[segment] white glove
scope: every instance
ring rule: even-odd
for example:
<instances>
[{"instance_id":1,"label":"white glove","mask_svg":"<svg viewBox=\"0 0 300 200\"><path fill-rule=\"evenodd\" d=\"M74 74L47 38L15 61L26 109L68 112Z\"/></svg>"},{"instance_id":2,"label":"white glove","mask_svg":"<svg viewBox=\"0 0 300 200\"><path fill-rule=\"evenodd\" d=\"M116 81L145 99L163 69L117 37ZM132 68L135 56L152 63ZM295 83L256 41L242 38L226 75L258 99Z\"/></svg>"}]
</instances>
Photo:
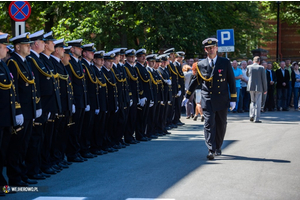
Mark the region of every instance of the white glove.
<instances>
[{"instance_id":1,"label":"white glove","mask_svg":"<svg viewBox=\"0 0 300 200\"><path fill-rule=\"evenodd\" d=\"M95 112L96 115L98 115L100 111L100 109L96 109Z\"/></svg>"},{"instance_id":2,"label":"white glove","mask_svg":"<svg viewBox=\"0 0 300 200\"><path fill-rule=\"evenodd\" d=\"M40 117L42 113L42 109L38 109L37 111L36 109L36 118L39 118Z\"/></svg>"},{"instance_id":3,"label":"white glove","mask_svg":"<svg viewBox=\"0 0 300 200\"><path fill-rule=\"evenodd\" d=\"M150 100L149 108L150 106L151 108L154 104L154 101Z\"/></svg>"},{"instance_id":4,"label":"white glove","mask_svg":"<svg viewBox=\"0 0 300 200\"><path fill-rule=\"evenodd\" d=\"M90 111L90 105L87 105L85 109L86 112Z\"/></svg>"},{"instance_id":5,"label":"white glove","mask_svg":"<svg viewBox=\"0 0 300 200\"><path fill-rule=\"evenodd\" d=\"M171 101L168 101L168 104L171 104Z\"/></svg>"},{"instance_id":6,"label":"white glove","mask_svg":"<svg viewBox=\"0 0 300 200\"><path fill-rule=\"evenodd\" d=\"M169 78L168 80L164 80L165 83L169 85L173 84L172 83L172 82Z\"/></svg>"},{"instance_id":7,"label":"white glove","mask_svg":"<svg viewBox=\"0 0 300 200\"><path fill-rule=\"evenodd\" d=\"M186 100L185 96L182 102L181 106L186 106L186 104L188 100L187 98Z\"/></svg>"},{"instance_id":8,"label":"white glove","mask_svg":"<svg viewBox=\"0 0 300 200\"><path fill-rule=\"evenodd\" d=\"M139 103L143 108L147 100L147 98L145 97L141 99Z\"/></svg>"},{"instance_id":9,"label":"white glove","mask_svg":"<svg viewBox=\"0 0 300 200\"><path fill-rule=\"evenodd\" d=\"M21 126L24 122L24 119L23 114L18 114L20 115L16 115L16 124Z\"/></svg>"},{"instance_id":10,"label":"white glove","mask_svg":"<svg viewBox=\"0 0 300 200\"><path fill-rule=\"evenodd\" d=\"M51 112L49 112L47 120L49 120L50 116L51 116Z\"/></svg>"},{"instance_id":11,"label":"white glove","mask_svg":"<svg viewBox=\"0 0 300 200\"><path fill-rule=\"evenodd\" d=\"M132 98L131 100L130 98L130 108L132 106L133 102Z\"/></svg>"},{"instance_id":12,"label":"white glove","mask_svg":"<svg viewBox=\"0 0 300 200\"><path fill-rule=\"evenodd\" d=\"M115 113L119 110L119 107L117 105L117 110L116 108Z\"/></svg>"},{"instance_id":13,"label":"white glove","mask_svg":"<svg viewBox=\"0 0 300 200\"><path fill-rule=\"evenodd\" d=\"M230 102L230 110L232 111L236 106L236 102Z\"/></svg>"},{"instance_id":14,"label":"white glove","mask_svg":"<svg viewBox=\"0 0 300 200\"><path fill-rule=\"evenodd\" d=\"M163 103L165 102L161 101L161 105L165 104Z\"/></svg>"},{"instance_id":15,"label":"white glove","mask_svg":"<svg viewBox=\"0 0 300 200\"><path fill-rule=\"evenodd\" d=\"M72 104L72 113L74 114L76 111L76 109L74 104Z\"/></svg>"},{"instance_id":16,"label":"white glove","mask_svg":"<svg viewBox=\"0 0 300 200\"><path fill-rule=\"evenodd\" d=\"M179 90L179 92L177 94L178 97L182 96L181 95L181 90Z\"/></svg>"}]
</instances>

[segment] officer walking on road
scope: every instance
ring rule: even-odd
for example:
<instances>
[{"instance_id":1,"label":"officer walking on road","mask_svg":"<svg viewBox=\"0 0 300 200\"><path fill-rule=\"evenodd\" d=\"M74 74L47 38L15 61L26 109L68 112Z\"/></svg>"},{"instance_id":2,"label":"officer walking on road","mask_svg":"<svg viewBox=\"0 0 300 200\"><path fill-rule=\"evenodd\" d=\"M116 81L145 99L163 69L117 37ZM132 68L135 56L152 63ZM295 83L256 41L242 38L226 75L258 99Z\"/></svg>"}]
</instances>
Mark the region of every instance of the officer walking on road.
<instances>
[{"instance_id":1,"label":"officer walking on road","mask_svg":"<svg viewBox=\"0 0 300 200\"><path fill-rule=\"evenodd\" d=\"M209 151L207 157L210 160L214 159L214 155L221 155L221 148L226 131L227 121L227 108L230 101L230 110L234 109L236 102L237 95L236 94L235 78L233 72L230 61L225 58L219 57L217 55L218 48L217 45L218 40L215 38L207 38L202 43L204 46L208 57L206 59L202 60L197 63L197 75L193 77L186 93L186 99L188 99L195 90L199 83L201 87L201 106L202 106L205 119L204 129L205 141ZM230 91L230 98L229 100L228 86Z\"/></svg>"}]
</instances>

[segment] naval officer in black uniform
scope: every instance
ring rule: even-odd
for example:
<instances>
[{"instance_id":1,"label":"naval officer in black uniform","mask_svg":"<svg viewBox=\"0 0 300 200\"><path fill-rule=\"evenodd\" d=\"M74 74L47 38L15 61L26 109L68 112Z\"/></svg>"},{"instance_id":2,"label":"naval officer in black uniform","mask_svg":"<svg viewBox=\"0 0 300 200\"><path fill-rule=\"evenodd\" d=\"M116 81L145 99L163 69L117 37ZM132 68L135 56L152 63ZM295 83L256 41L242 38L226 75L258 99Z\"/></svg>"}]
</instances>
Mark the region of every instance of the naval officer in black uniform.
<instances>
[{"instance_id":1,"label":"naval officer in black uniform","mask_svg":"<svg viewBox=\"0 0 300 200\"><path fill-rule=\"evenodd\" d=\"M72 111L73 98L73 94L72 83L68 73L61 59L65 59L69 61L70 56L68 50L64 49L65 45L64 43L64 39L61 39L54 41L55 47L54 45L55 51L51 54L50 59L58 75L60 96L62 109L62 113L56 117L54 128L53 143L51 150L51 159L53 163L63 168L67 168L71 164L64 159L65 155L66 143L69 136L70 129L70 125L69 121Z\"/></svg>"},{"instance_id":2,"label":"naval officer in black uniform","mask_svg":"<svg viewBox=\"0 0 300 200\"><path fill-rule=\"evenodd\" d=\"M105 131L107 135L107 143L105 147L104 148L105 151L111 152L118 151L118 150L111 147L116 144L112 141L114 134L113 132L116 121L116 119L114 119L114 115L119 109L118 101L117 84L114 73L111 71L113 64L113 60L115 56L116 56L114 52L109 52L104 54L104 64L101 70L106 81L107 91L107 103L108 101L107 107L106 122L105 127Z\"/></svg>"},{"instance_id":3,"label":"naval officer in black uniform","mask_svg":"<svg viewBox=\"0 0 300 200\"><path fill-rule=\"evenodd\" d=\"M229 60L225 58L217 56L217 51L218 49L217 44L218 40L215 38L207 38L202 43L204 46L208 57L205 59L197 63L197 75L193 77L185 96L187 100L195 90L198 84L201 86L201 107L202 105L205 120L204 129L205 141L209 151L207 157L210 160L214 159L214 155L221 155L221 148L226 131L227 121L227 112L229 104L231 109L235 108L236 101L236 97L235 77ZM230 98L228 91L230 91Z\"/></svg>"},{"instance_id":4,"label":"naval officer in black uniform","mask_svg":"<svg viewBox=\"0 0 300 200\"><path fill-rule=\"evenodd\" d=\"M125 132L124 137L125 142L131 144L136 144L139 142L138 141L134 139L134 135L136 124L137 109L137 105L139 102L139 88L138 75L135 69L135 56L136 50L134 49L130 49L125 52L126 60L124 67L126 71L127 75L127 80L129 87L129 94L131 97L133 102L129 109L128 120L128 121Z\"/></svg>"},{"instance_id":5,"label":"naval officer in black uniform","mask_svg":"<svg viewBox=\"0 0 300 200\"><path fill-rule=\"evenodd\" d=\"M107 100L108 91L107 93L107 84L105 78L101 69L103 67L104 61L104 57L105 51L100 51L94 52L93 67L97 77L98 89L99 108L99 112L95 117L91 142L91 148L90 146L91 153L99 155L108 154L106 153L108 152L103 150L107 143L108 137L106 134L105 129L107 106L108 103Z\"/></svg>"},{"instance_id":6,"label":"naval officer in black uniform","mask_svg":"<svg viewBox=\"0 0 300 200\"><path fill-rule=\"evenodd\" d=\"M136 134L136 139L140 141L148 141L152 139L147 137L146 138L145 132L148 119L149 109L151 107L154 105L153 96L152 84L150 80L150 75L146 68L146 50L144 49L140 49L136 51L137 61L136 66L135 68L137 72L139 79L138 78L139 83L140 93L139 92L141 101L140 99L137 115Z\"/></svg>"},{"instance_id":7,"label":"naval officer in black uniform","mask_svg":"<svg viewBox=\"0 0 300 200\"><path fill-rule=\"evenodd\" d=\"M82 53L82 57L83 57L81 61L83 68L85 71L85 77L87 88L87 103L89 107L89 110L86 109L85 111L84 119L80 141L80 152L82 157L87 158L91 158L96 157L96 154L92 154L89 149L91 142L92 133L94 124L95 114L99 115L99 109L98 90L98 86L97 77L93 66L92 61L94 58L94 51L95 53L94 43L90 43L82 46L83 50Z\"/></svg>"},{"instance_id":8,"label":"naval officer in black uniform","mask_svg":"<svg viewBox=\"0 0 300 200\"><path fill-rule=\"evenodd\" d=\"M2 187L8 184L4 177L2 172L3 170L4 158L6 147L5 149L6 145L9 141L10 137L10 133L6 134L8 137L3 137L4 131L7 132L7 130L12 130L12 127L18 125L22 125L24 118L20 115L16 118L16 110L21 109L21 108L15 106L18 101L14 91L13 78L6 64L2 59L6 57L8 50L6 46L8 44L9 34L2 34L0 37L0 103L1 101L0 110L0 167L0 186ZM5 195L1 189L0 196L4 196Z\"/></svg>"},{"instance_id":9,"label":"naval officer in black uniform","mask_svg":"<svg viewBox=\"0 0 300 200\"><path fill-rule=\"evenodd\" d=\"M90 107L87 104L87 91L84 71L81 63L79 58L82 54L82 38L77 40L69 41L67 46L73 46L70 50L71 55L71 59L69 63L66 67L71 78L74 94L74 101L75 103L72 109L76 113L73 113L72 119L75 124L71 127L69 141L67 147L66 153L68 158L68 161L73 162L80 162L87 161L87 159L82 157L79 152L80 150L80 146L79 141L81 134L84 115L85 110L89 111Z\"/></svg>"},{"instance_id":10,"label":"naval officer in black uniform","mask_svg":"<svg viewBox=\"0 0 300 200\"><path fill-rule=\"evenodd\" d=\"M18 96L19 102L16 102L16 108L22 108L17 110L16 116L23 114L24 118L24 122L22 125L23 129L12 135L10 141L7 152L7 174L9 181L9 186L27 186L31 183L38 183L27 178L26 174L25 158L28 147L30 137L32 133L32 127L33 119L40 117L42 113L42 110L39 103L39 100L36 96L36 89L34 77L34 74L26 58L30 53L30 43L32 43L29 38L29 33L24 33L9 40L14 44L14 51L11 56L7 61L7 65L13 77L13 83L15 87L15 91L17 96ZM15 129L19 129L18 125Z\"/></svg>"}]
</instances>

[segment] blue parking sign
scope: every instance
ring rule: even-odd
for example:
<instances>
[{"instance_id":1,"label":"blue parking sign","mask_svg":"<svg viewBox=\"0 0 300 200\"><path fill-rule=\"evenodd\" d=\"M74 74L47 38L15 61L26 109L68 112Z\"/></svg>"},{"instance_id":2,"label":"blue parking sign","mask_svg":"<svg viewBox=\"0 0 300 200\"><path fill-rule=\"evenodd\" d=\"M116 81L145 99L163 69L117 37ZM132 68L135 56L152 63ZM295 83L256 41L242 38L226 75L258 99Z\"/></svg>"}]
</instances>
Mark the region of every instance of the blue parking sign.
<instances>
[{"instance_id":1,"label":"blue parking sign","mask_svg":"<svg viewBox=\"0 0 300 200\"><path fill-rule=\"evenodd\" d=\"M221 52L230 52L234 51L234 44L235 46L234 37L234 30L232 29L223 29L221 30L217 30L218 47L219 47L218 51Z\"/></svg>"}]
</instances>

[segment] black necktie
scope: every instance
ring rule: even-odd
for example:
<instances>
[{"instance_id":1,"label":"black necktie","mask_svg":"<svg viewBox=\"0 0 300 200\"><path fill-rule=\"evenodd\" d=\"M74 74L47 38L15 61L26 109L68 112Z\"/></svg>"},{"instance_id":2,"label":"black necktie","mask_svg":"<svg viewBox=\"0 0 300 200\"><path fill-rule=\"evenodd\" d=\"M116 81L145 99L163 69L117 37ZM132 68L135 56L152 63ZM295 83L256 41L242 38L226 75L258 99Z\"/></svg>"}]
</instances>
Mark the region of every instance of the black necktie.
<instances>
[{"instance_id":1,"label":"black necktie","mask_svg":"<svg viewBox=\"0 0 300 200\"><path fill-rule=\"evenodd\" d=\"M211 60L212 64L212 70L215 66L214 65L213 59Z\"/></svg>"}]
</instances>

